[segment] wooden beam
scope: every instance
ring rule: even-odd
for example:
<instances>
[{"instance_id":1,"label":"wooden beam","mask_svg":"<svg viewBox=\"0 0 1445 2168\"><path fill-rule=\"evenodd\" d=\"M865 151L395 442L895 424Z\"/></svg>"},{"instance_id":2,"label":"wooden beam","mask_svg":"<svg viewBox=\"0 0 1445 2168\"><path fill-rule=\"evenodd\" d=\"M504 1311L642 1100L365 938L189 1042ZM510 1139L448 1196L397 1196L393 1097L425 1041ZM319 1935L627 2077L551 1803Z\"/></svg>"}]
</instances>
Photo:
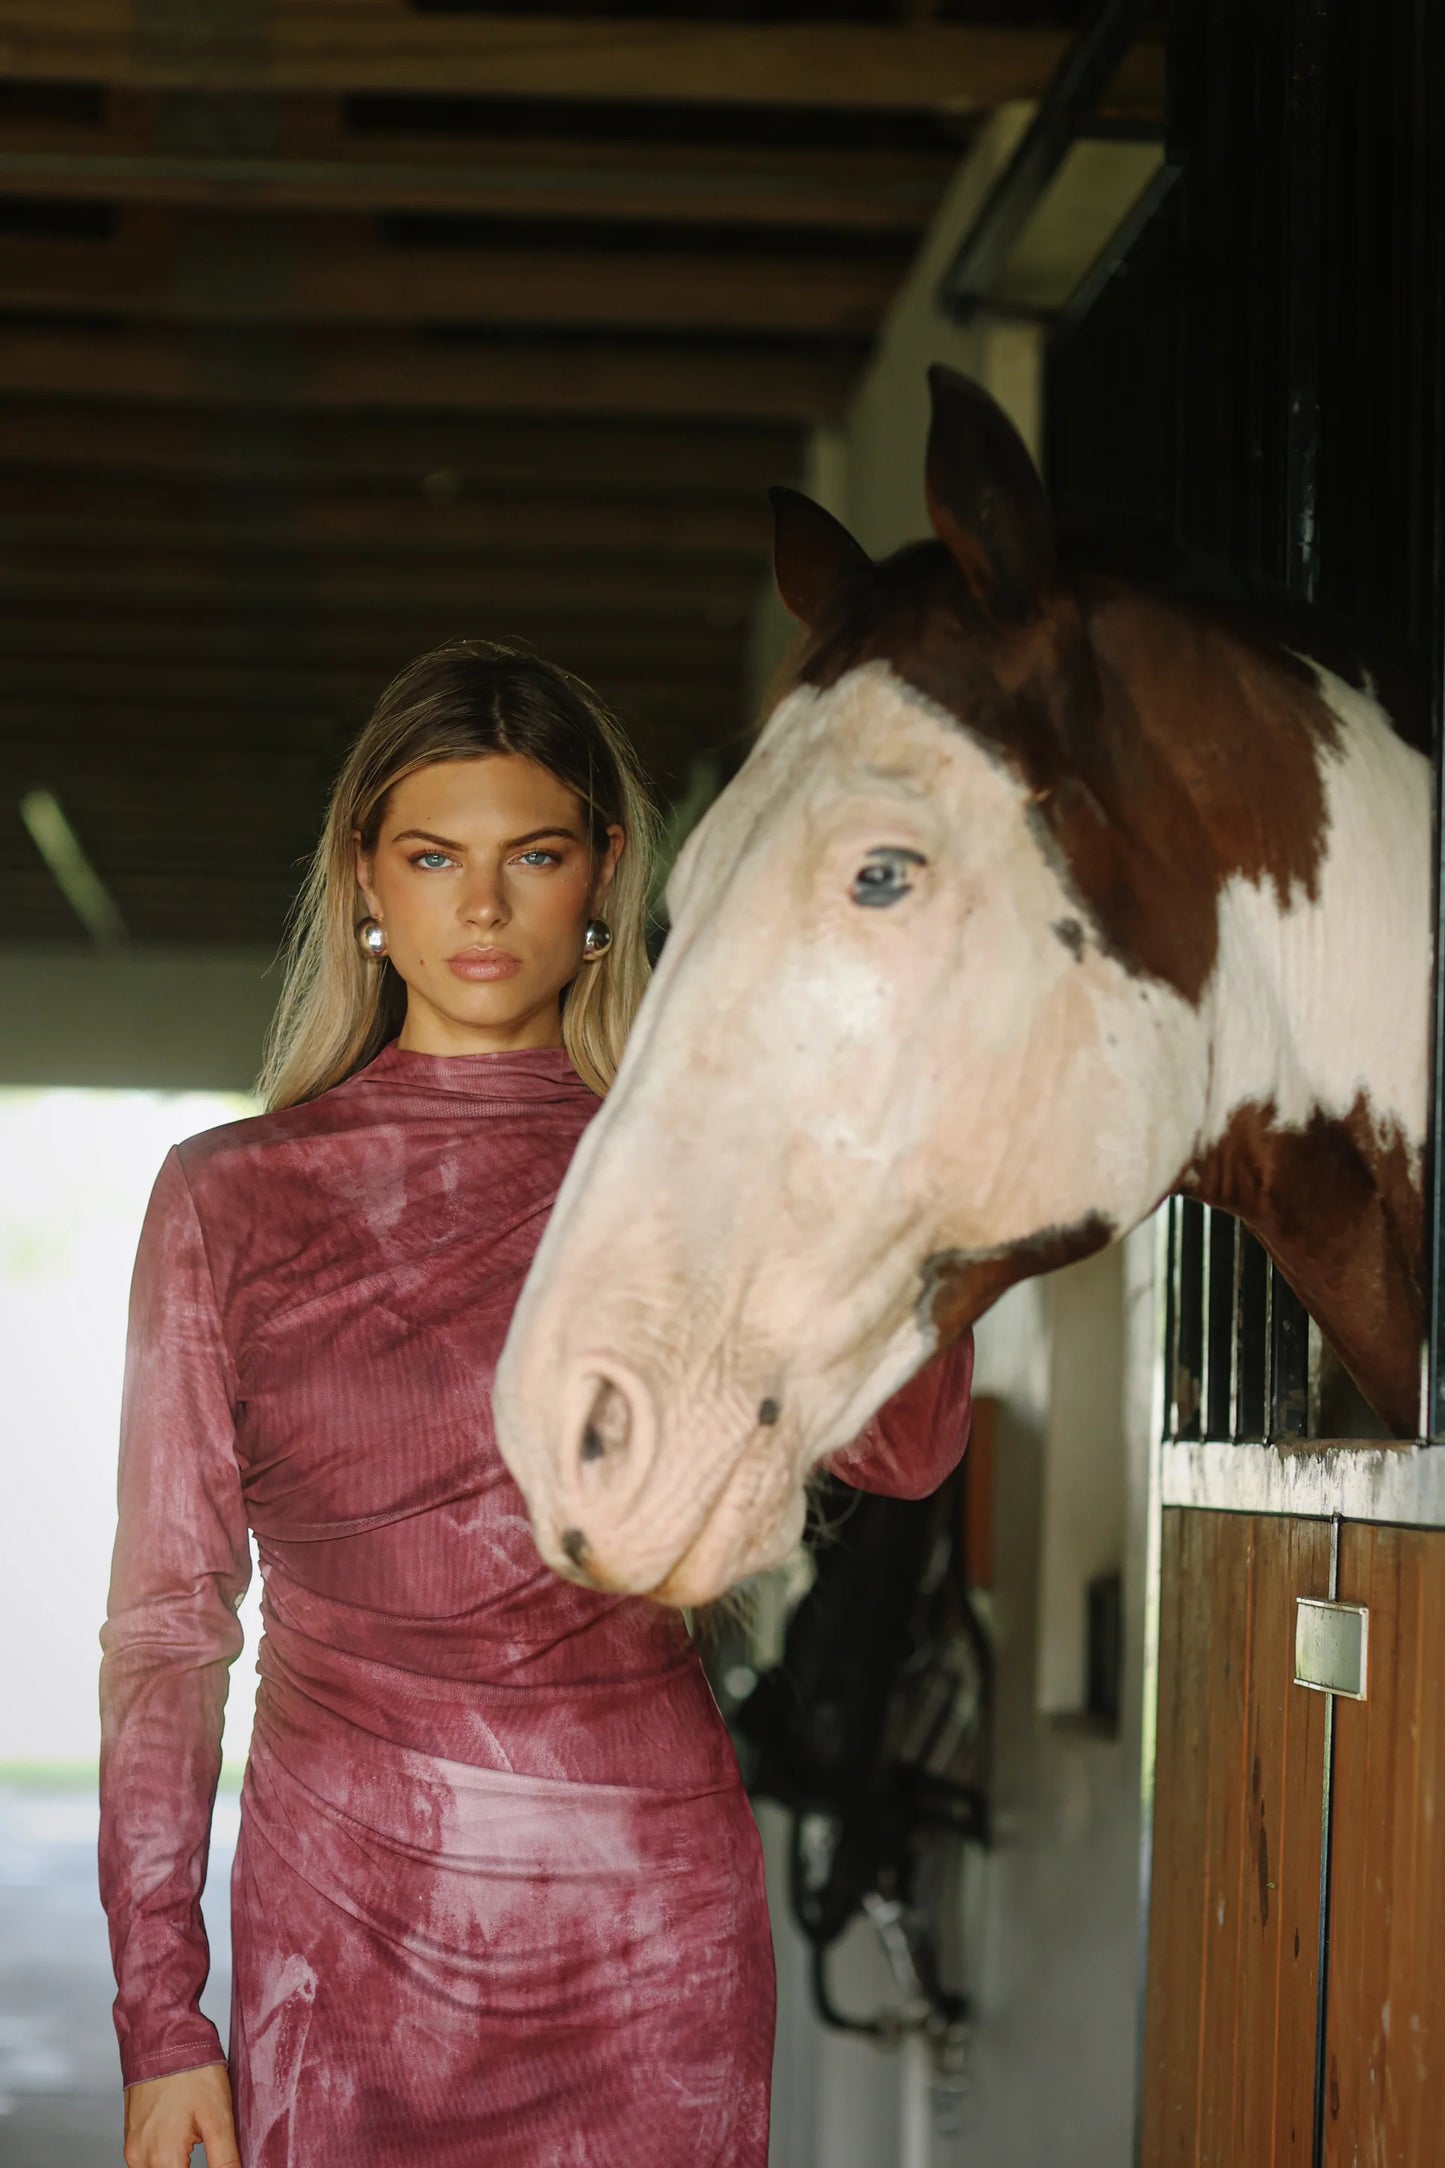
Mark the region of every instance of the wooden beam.
<instances>
[{"instance_id":1,"label":"wooden beam","mask_svg":"<svg viewBox=\"0 0 1445 2168\"><path fill-rule=\"evenodd\" d=\"M248 501L235 493L220 496L207 482L136 482L127 478L45 474L7 475L0 469L0 546L130 550L187 548L205 551L226 544L283 553L415 552L460 557L547 556L593 550L611 557L736 559L765 566L772 532L767 502L760 494L752 505L610 502L604 498L536 499L498 493L457 498L348 490Z\"/></svg>"},{"instance_id":2,"label":"wooden beam","mask_svg":"<svg viewBox=\"0 0 1445 2168\"><path fill-rule=\"evenodd\" d=\"M679 224L915 235L925 228L954 160L933 161L944 170L918 178L873 173L861 160L852 176L813 171L781 154L760 161L737 159L729 173L692 165L681 151L665 165L603 157L590 169L540 150L532 161L479 154L475 165L452 159L389 161L354 156L339 160L116 153L91 149L73 153L0 149L0 195L18 198L124 201L190 208L283 211L393 211L590 222Z\"/></svg>"},{"instance_id":3,"label":"wooden beam","mask_svg":"<svg viewBox=\"0 0 1445 2168\"><path fill-rule=\"evenodd\" d=\"M114 475L205 480L254 488L351 489L405 493L444 503L491 491L534 497L612 496L632 502L759 503L771 483L797 481L801 471L801 430L788 422L721 425L713 417L653 423L633 418L586 420L555 414L544 419L450 415L308 413L303 432L285 424L242 429L207 411L133 405L62 404L42 399L0 402L0 472L16 475Z\"/></svg>"},{"instance_id":4,"label":"wooden beam","mask_svg":"<svg viewBox=\"0 0 1445 2168\"><path fill-rule=\"evenodd\" d=\"M205 881L221 870L217 808L253 807L253 824L285 839L282 866L294 869L297 853L315 834L313 818L347 743L368 714L369 702L343 714L318 706L289 710L283 737L276 722L258 739L254 713L238 709L210 711L202 700L155 707L143 700L23 702L0 695L0 797L12 800L30 787L56 787L83 835L92 824L82 816L93 802L104 816L106 875L157 821L156 808L169 799L188 812L198 843L198 877ZM659 789L671 792L700 752L738 742L747 718L726 689L621 677L600 687Z\"/></svg>"},{"instance_id":5,"label":"wooden beam","mask_svg":"<svg viewBox=\"0 0 1445 2168\"><path fill-rule=\"evenodd\" d=\"M255 736L256 711L243 705L215 706L210 689L197 688L194 694L156 703L146 696L94 701L0 695L0 784L7 776L19 792L59 776L59 789L82 772L105 783L119 830L125 794L148 794L160 778L177 786L191 767L213 808L222 784L228 808L248 778L263 778L259 799L275 798L282 780L272 772L280 761L298 762L297 787L308 776L320 792L339 763L344 747L366 720L376 693L347 702L320 696L302 699L275 715L264 738ZM739 732L745 720L740 700L725 688L705 688L696 683L619 678L597 687L649 762L686 765L687 753L720 743ZM286 807L276 807L276 817L295 821Z\"/></svg>"},{"instance_id":6,"label":"wooden beam","mask_svg":"<svg viewBox=\"0 0 1445 2168\"><path fill-rule=\"evenodd\" d=\"M548 340L425 339L378 332L363 339L307 337L273 370L242 341L219 337L204 347L170 332L112 327L12 327L0 347L0 396L63 397L156 404L342 410L427 409L500 413L807 421L840 414L856 375L861 352L780 342L720 344L573 337Z\"/></svg>"},{"instance_id":7,"label":"wooden beam","mask_svg":"<svg viewBox=\"0 0 1445 2168\"><path fill-rule=\"evenodd\" d=\"M257 628L236 597L222 597L213 610L174 611L137 602L107 609L99 603L80 613L72 600L35 598L22 610L0 609L0 650L15 669L62 660L103 666L115 687L129 681L132 668L159 662L245 674L264 666L267 627ZM575 620L556 605L533 616L515 608L508 616L508 633L600 685L627 676L681 679L695 673L710 682L732 683L741 667L742 639L740 627L622 617ZM318 610L302 592L298 603L271 631L268 639L292 673L357 673L375 694L404 663L468 629L445 604L432 608L424 598L397 609L380 605L364 614Z\"/></svg>"},{"instance_id":8,"label":"wooden beam","mask_svg":"<svg viewBox=\"0 0 1445 2168\"><path fill-rule=\"evenodd\" d=\"M130 211L108 240L0 233L0 291L8 308L89 317L102 310L148 321L392 324L423 321L637 332L714 330L857 339L872 334L907 266L893 257L698 251L556 246L543 238L527 248L456 244L443 228L433 242L388 245L346 220L239 221L223 215L188 222L156 210Z\"/></svg>"},{"instance_id":9,"label":"wooden beam","mask_svg":"<svg viewBox=\"0 0 1445 2168\"><path fill-rule=\"evenodd\" d=\"M231 728L257 754L297 744L298 717L337 718L358 729L384 687L385 677L370 667L299 668L243 666L162 658L132 661L119 671L113 663L81 657L7 658L0 690L0 734L12 744L36 721L114 745L121 761L143 759L180 734L220 743ZM741 651L730 674L705 676L694 659L683 668L659 668L641 651L625 664L619 659L598 688L611 702L737 720L742 692ZM140 723L138 739L128 735L141 709L153 712L153 721ZM265 718L264 736L254 727Z\"/></svg>"},{"instance_id":10,"label":"wooden beam","mask_svg":"<svg viewBox=\"0 0 1445 2168\"><path fill-rule=\"evenodd\" d=\"M503 637L513 616L535 624L550 612L572 621L623 616L640 625L654 622L695 623L721 628L743 624L756 592L757 574L729 563L616 565L591 557L535 563L504 561L473 569L396 560L388 553L350 562L298 563L236 552L129 552L32 547L0 551L0 609L50 601L73 605L232 608L271 613L282 622L306 606L332 612L453 613L456 634L484 631Z\"/></svg>"},{"instance_id":11,"label":"wooden beam","mask_svg":"<svg viewBox=\"0 0 1445 2168\"><path fill-rule=\"evenodd\" d=\"M924 228L959 159L961 145L928 141L909 151L860 138L847 148L685 139L681 124L673 141L621 140L585 133L489 131L486 106L479 106L474 131L426 134L412 127L348 129L339 100L296 96L274 101L274 140L260 149L223 142L180 149L170 137L160 96L143 91L111 91L104 125L10 115L0 145L0 194L250 210L446 212L516 219L669 223L913 235Z\"/></svg>"},{"instance_id":12,"label":"wooden beam","mask_svg":"<svg viewBox=\"0 0 1445 2168\"><path fill-rule=\"evenodd\" d=\"M266 88L289 91L383 90L515 97L896 110L986 111L1006 101L1039 97L1067 48L1070 33L1050 29L931 24L907 27L827 23L713 24L682 19L542 17L412 12L402 0L283 0L258 33L245 24L229 35L224 14L198 27L175 10L178 31L168 35L138 0L5 0L0 12L0 73L21 78L203 88ZM1157 46L1131 54L1112 93L1116 100L1143 97L1158 110L1160 62Z\"/></svg>"}]
</instances>

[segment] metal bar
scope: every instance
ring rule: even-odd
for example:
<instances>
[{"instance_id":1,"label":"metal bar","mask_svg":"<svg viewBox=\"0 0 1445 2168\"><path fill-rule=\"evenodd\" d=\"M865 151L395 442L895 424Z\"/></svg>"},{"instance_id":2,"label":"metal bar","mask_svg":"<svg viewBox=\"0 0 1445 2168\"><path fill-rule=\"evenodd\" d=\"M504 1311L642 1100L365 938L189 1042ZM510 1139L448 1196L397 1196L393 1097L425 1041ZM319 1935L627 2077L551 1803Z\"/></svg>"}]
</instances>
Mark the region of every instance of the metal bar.
<instances>
[{"instance_id":1,"label":"metal bar","mask_svg":"<svg viewBox=\"0 0 1445 2168\"><path fill-rule=\"evenodd\" d=\"M1176 1219L1176 1274L1175 1311L1176 1325L1170 1395L1172 1413L1171 1432L1176 1437L1196 1439L1201 1435L1201 1399L1203 1358L1204 1208L1193 1199L1176 1197L1172 1206Z\"/></svg>"},{"instance_id":2,"label":"metal bar","mask_svg":"<svg viewBox=\"0 0 1445 2168\"><path fill-rule=\"evenodd\" d=\"M1205 1374L1203 1384L1203 1436L1215 1439L1231 1437L1234 1364L1234 1306L1236 1231L1239 1223L1221 1208L1207 1208L1206 1257L1206 1288L1204 1310Z\"/></svg>"},{"instance_id":3,"label":"metal bar","mask_svg":"<svg viewBox=\"0 0 1445 2168\"><path fill-rule=\"evenodd\" d=\"M1269 1416L1269 1438L1288 1442L1305 1435L1308 1407L1308 1316L1301 1302L1275 1266L1271 1265L1270 1335L1271 1343Z\"/></svg>"},{"instance_id":4,"label":"metal bar","mask_svg":"<svg viewBox=\"0 0 1445 2168\"><path fill-rule=\"evenodd\" d=\"M1075 289L1062 312L1053 321L1053 335L1059 339L1083 322L1113 277L1117 274L1182 176L1182 168L1166 159Z\"/></svg>"},{"instance_id":5,"label":"metal bar","mask_svg":"<svg viewBox=\"0 0 1445 2168\"><path fill-rule=\"evenodd\" d=\"M1266 1434L1266 1375L1268 1364L1266 1337L1269 1262L1257 1238L1241 1225L1236 1253L1235 1384L1232 1433L1235 1440L1262 1440Z\"/></svg>"},{"instance_id":6,"label":"metal bar","mask_svg":"<svg viewBox=\"0 0 1445 2168\"><path fill-rule=\"evenodd\" d=\"M1436 869L1432 1076L1430 1144L1428 1259L1433 1281L1429 1319L1428 1370L1422 1428L1429 1441L1445 1441L1445 1151L1442 1147L1442 1115L1445 1111L1445 666L1437 661L1434 770Z\"/></svg>"},{"instance_id":7,"label":"metal bar","mask_svg":"<svg viewBox=\"0 0 1445 2168\"><path fill-rule=\"evenodd\" d=\"M1174 1383L1177 1372L1178 1336L1178 1294L1179 1200L1170 1198L1162 1209L1163 1232L1157 1253L1159 1269L1162 1273L1162 1330L1158 1343L1162 1353L1162 1374L1158 1381L1160 1403L1158 1433L1160 1437L1176 1435L1177 1429L1177 1411L1175 1401Z\"/></svg>"},{"instance_id":8,"label":"metal bar","mask_svg":"<svg viewBox=\"0 0 1445 2168\"><path fill-rule=\"evenodd\" d=\"M1286 577L1289 587L1307 601L1315 601L1319 583L1318 495L1321 427L1320 368L1323 237L1324 58L1329 0L1294 0L1287 120L1288 270L1286 357L1288 409L1286 423Z\"/></svg>"},{"instance_id":9,"label":"metal bar","mask_svg":"<svg viewBox=\"0 0 1445 2168\"><path fill-rule=\"evenodd\" d=\"M1441 1138L1445 1108L1445 217L1445 149L1438 123L1421 134L1433 151L1433 164L1425 176L1423 217L1431 237L1432 273L1427 289L1432 305L1431 335L1427 343L1428 411L1434 429L1433 502L1428 538L1431 561L1429 571L1434 727L1436 879L1432 1079L1429 1198L1428 1259L1432 1277L1427 1376L1421 1425L1427 1440L1445 1441L1445 1138ZM1445 41L1438 27L1438 10L1429 13L1438 49ZM1417 72L1421 85L1430 82L1427 68Z\"/></svg>"},{"instance_id":10,"label":"metal bar","mask_svg":"<svg viewBox=\"0 0 1445 2168\"><path fill-rule=\"evenodd\" d=\"M1308 603L1317 599L1320 572L1319 481L1321 427L1320 360L1324 282L1323 241L1324 68L1329 0L1294 0L1290 33L1285 173L1289 246L1286 256L1285 578L1287 586ZM1305 1434L1308 1399L1308 1322L1303 1306L1276 1270L1272 1270L1269 1436L1288 1439Z\"/></svg>"},{"instance_id":11,"label":"metal bar","mask_svg":"<svg viewBox=\"0 0 1445 2168\"><path fill-rule=\"evenodd\" d=\"M1149 12L1149 0L1099 0L1089 20L1068 49L1017 149L989 194L940 282L938 300L945 313L964 319L987 304L988 291L1061 162L1077 130L1077 124L1096 104Z\"/></svg>"}]
</instances>

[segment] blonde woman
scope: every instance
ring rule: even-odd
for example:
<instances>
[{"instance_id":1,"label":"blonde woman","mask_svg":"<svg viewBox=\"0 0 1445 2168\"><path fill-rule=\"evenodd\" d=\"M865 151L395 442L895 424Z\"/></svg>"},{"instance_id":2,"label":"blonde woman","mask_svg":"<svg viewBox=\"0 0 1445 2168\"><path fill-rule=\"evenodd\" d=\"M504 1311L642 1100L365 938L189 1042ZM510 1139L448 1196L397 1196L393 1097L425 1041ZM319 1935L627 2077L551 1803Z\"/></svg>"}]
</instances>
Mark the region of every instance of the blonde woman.
<instances>
[{"instance_id":1,"label":"blonde woman","mask_svg":"<svg viewBox=\"0 0 1445 2168\"><path fill-rule=\"evenodd\" d=\"M651 810L632 753L594 694L527 653L469 643L422 658L390 686L340 774L306 893L264 1079L269 1113L191 1139L159 1176L136 1263L122 1448L120 1520L103 1663L102 1886L112 1928L129 2168L183 2168L201 2141L211 2168L706 2168L764 2168L773 2016L772 1960L758 1845L727 1737L679 1616L658 1606L586 1592L547 1573L492 1438L489 1386L513 1305L570 1155L613 1074L644 983ZM236 1606L248 1581L248 1528L256 1537L264 1582L260 1685L234 1874L230 2071L198 2001L209 1961L199 1914ZM966 1357L854 1450L847 1472L881 1487L924 1488L961 1449Z\"/></svg>"}]
</instances>

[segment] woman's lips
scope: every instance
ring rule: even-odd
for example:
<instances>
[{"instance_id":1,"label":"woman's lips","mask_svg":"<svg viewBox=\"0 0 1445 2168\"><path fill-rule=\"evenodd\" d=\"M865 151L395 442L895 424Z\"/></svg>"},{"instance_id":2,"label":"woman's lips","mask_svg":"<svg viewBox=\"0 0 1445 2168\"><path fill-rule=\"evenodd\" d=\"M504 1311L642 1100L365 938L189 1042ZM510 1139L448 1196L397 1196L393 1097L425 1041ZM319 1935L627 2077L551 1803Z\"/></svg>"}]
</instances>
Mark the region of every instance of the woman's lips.
<instances>
[{"instance_id":1,"label":"woman's lips","mask_svg":"<svg viewBox=\"0 0 1445 2168\"><path fill-rule=\"evenodd\" d=\"M521 969L521 960L510 952L500 948L469 948L447 958L448 969L460 979L476 982L508 979Z\"/></svg>"}]
</instances>

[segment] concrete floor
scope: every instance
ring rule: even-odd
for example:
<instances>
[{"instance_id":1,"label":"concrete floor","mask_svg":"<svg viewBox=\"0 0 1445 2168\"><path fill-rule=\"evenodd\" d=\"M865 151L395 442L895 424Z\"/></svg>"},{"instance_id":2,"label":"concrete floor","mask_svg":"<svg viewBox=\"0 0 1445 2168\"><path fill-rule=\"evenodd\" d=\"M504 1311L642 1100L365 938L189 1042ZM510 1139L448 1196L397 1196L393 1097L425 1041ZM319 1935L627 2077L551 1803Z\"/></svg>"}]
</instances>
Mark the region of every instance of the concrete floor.
<instances>
[{"instance_id":1,"label":"concrete floor","mask_svg":"<svg viewBox=\"0 0 1445 2168\"><path fill-rule=\"evenodd\" d=\"M121 2092L110 2004L113 1992L105 1925L96 1892L95 1855L97 1812L93 1793L0 1783L0 2168L121 2168ZM204 2005L224 2033L229 1990L228 1878L238 1819L236 1798L224 1795L217 1803L206 1911L214 1966Z\"/></svg>"}]
</instances>

